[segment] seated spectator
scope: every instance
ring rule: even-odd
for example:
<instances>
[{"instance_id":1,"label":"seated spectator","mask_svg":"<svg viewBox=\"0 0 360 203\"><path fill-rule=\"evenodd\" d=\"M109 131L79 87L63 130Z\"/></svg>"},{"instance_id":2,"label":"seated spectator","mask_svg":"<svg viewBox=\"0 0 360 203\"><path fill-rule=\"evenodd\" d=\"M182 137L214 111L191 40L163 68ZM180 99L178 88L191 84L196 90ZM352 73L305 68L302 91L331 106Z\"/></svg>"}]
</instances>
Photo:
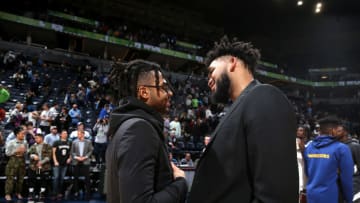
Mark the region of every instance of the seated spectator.
<instances>
[{"instance_id":1,"label":"seated spectator","mask_svg":"<svg viewBox=\"0 0 360 203\"><path fill-rule=\"evenodd\" d=\"M194 164L191 158L191 154L190 153L186 153L185 156L186 157L182 159L180 163L182 164L180 165L186 165L190 167L193 167L194 165Z\"/></svg>"},{"instance_id":2,"label":"seated spectator","mask_svg":"<svg viewBox=\"0 0 360 203\"><path fill-rule=\"evenodd\" d=\"M179 163L177 159L173 157L173 155L170 151L169 153L169 160L175 164L177 167L179 164Z\"/></svg>"}]
</instances>

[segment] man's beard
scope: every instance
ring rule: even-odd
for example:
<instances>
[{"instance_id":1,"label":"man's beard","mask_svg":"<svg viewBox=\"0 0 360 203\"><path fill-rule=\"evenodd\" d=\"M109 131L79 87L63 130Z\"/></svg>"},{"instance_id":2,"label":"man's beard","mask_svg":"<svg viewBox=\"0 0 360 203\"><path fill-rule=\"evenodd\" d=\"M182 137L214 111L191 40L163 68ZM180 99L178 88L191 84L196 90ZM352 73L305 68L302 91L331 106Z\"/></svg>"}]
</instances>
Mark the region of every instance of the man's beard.
<instances>
[{"instance_id":1,"label":"man's beard","mask_svg":"<svg viewBox=\"0 0 360 203\"><path fill-rule=\"evenodd\" d=\"M227 104L230 98L230 83L231 83L230 79L226 73L222 73L219 80L217 81L216 82L216 88L215 92L211 95L211 98L212 102L216 103L220 103Z\"/></svg>"}]
</instances>

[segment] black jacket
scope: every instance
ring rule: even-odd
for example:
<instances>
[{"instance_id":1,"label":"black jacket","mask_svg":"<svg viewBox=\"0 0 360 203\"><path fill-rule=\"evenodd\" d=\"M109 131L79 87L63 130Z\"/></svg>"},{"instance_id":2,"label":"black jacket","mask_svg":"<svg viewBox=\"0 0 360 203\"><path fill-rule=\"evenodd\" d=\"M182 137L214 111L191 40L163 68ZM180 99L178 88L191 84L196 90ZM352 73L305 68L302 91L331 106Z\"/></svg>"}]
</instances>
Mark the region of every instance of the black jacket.
<instances>
[{"instance_id":1,"label":"black jacket","mask_svg":"<svg viewBox=\"0 0 360 203\"><path fill-rule=\"evenodd\" d=\"M268 85L262 85L254 79L234 102L220 122L213 134L212 138L199 162L193 182L188 203L256 203L260 202L271 203L298 203L298 174L295 133L296 129L296 121L292 106L284 95L275 87Z\"/></svg>"},{"instance_id":2,"label":"black jacket","mask_svg":"<svg viewBox=\"0 0 360 203\"><path fill-rule=\"evenodd\" d=\"M152 202L177 203L184 202L187 191L186 179L182 178L174 180L173 173L169 160L167 151L163 135L163 120L160 114L149 107L144 103L134 98L129 97L123 100L119 108L113 111L110 120L110 127L109 131L111 138L106 154L107 176L107 203L145 203Z\"/></svg>"},{"instance_id":3,"label":"black jacket","mask_svg":"<svg viewBox=\"0 0 360 203\"><path fill-rule=\"evenodd\" d=\"M353 188L354 194L356 194L360 192L360 144L350 139L344 142L344 143L348 145L351 151L353 160L354 162L354 167L355 171L353 178Z\"/></svg>"}]
</instances>

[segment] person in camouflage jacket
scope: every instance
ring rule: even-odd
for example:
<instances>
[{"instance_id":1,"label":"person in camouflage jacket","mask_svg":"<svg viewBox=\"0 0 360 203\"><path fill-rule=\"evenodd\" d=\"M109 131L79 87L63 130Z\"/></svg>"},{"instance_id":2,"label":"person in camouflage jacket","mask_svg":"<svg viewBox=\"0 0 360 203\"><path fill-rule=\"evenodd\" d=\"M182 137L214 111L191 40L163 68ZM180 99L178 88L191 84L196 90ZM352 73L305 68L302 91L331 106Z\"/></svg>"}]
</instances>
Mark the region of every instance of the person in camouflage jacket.
<instances>
[{"instance_id":1,"label":"person in camouflage jacket","mask_svg":"<svg viewBox=\"0 0 360 203\"><path fill-rule=\"evenodd\" d=\"M51 173L51 163L52 147L49 145L43 142L43 134L37 132L35 138L36 143L30 147L28 153L30 157L30 163L28 172L29 180L29 200L33 200L35 194L39 193L40 198L43 198L47 187L47 183L45 183L49 180ZM40 179L36 178L40 176Z\"/></svg>"},{"instance_id":2,"label":"person in camouflage jacket","mask_svg":"<svg viewBox=\"0 0 360 203\"><path fill-rule=\"evenodd\" d=\"M28 147L28 145L25 139L25 134L26 130L25 126L19 126L14 129L14 133L16 136L16 138L6 143L6 147L5 152L9 159L9 160L6 166L5 173L6 177L5 190L5 201L11 201L12 199L11 195L15 186L16 195L18 199L22 199L21 190L22 192L24 177L26 172L25 165L25 158Z\"/></svg>"}]
</instances>

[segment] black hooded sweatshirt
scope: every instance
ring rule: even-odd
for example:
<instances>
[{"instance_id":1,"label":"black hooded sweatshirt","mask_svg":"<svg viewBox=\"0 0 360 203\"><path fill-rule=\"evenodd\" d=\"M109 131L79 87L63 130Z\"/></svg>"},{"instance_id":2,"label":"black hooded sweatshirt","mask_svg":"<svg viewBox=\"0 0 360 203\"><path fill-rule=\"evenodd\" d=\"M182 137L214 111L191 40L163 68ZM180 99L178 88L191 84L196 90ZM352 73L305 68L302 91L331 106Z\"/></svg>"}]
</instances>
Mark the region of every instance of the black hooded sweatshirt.
<instances>
[{"instance_id":1,"label":"black hooded sweatshirt","mask_svg":"<svg viewBox=\"0 0 360 203\"><path fill-rule=\"evenodd\" d=\"M131 97L122 100L119 108L115 109L111 115L109 134L111 138L106 154L107 198L107 203L148 203L152 202L163 203L179 203L185 201L187 190L187 184L185 178L178 178L174 180L172 167L171 167L163 133L163 119L160 114L143 102Z\"/></svg>"}]
</instances>

